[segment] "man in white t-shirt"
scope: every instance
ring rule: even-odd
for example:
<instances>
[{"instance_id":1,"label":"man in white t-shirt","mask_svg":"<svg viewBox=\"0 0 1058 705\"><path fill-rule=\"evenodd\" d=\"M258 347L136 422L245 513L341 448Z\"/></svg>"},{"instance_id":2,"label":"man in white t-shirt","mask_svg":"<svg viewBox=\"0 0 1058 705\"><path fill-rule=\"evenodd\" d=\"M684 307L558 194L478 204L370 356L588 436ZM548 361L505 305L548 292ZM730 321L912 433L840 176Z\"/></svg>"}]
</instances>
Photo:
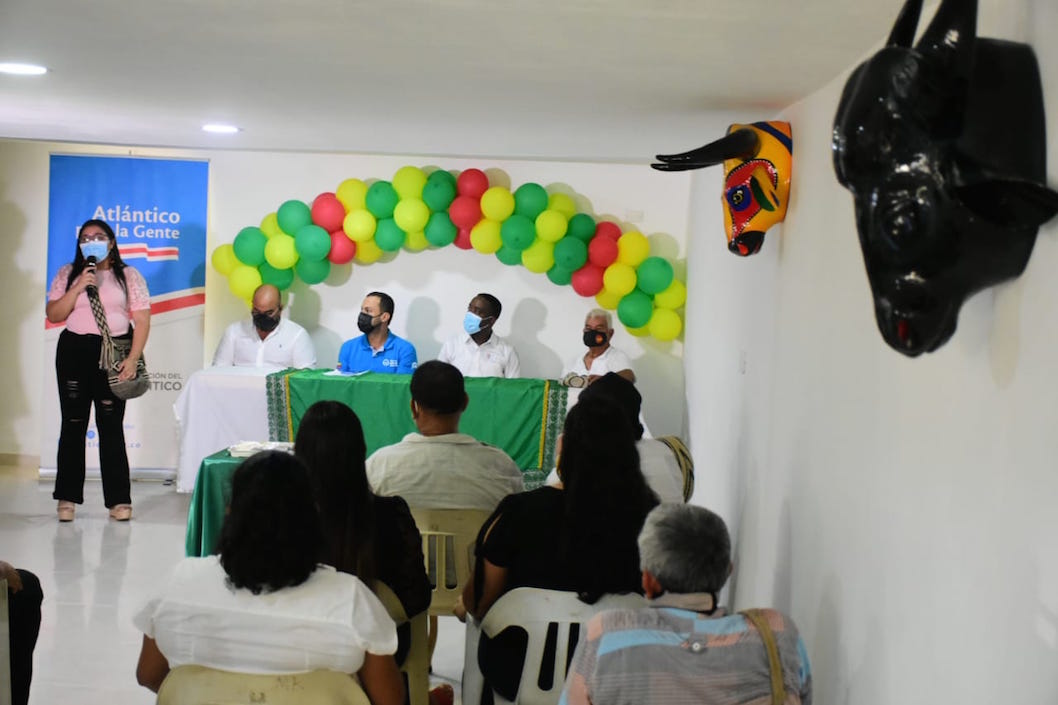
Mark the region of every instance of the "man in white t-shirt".
<instances>
[{"instance_id":1,"label":"man in white t-shirt","mask_svg":"<svg viewBox=\"0 0 1058 705\"><path fill-rule=\"evenodd\" d=\"M520 368L517 354L513 346L494 332L493 328L501 313L502 305L496 297L486 293L479 293L470 302L463 321L464 331L447 339L438 354L438 360L452 364L466 377L496 377L515 378L520 376Z\"/></svg>"},{"instance_id":2,"label":"man in white t-shirt","mask_svg":"<svg viewBox=\"0 0 1058 705\"><path fill-rule=\"evenodd\" d=\"M572 388L585 387L609 372L613 372L633 383L637 380L630 361L626 353L610 345L614 332L611 314L603 309L593 309L587 314L583 330L583 342L588 348L587 352L575 359L565 367L560 378L563 383ZM578 394L571 390L570 397L571 406Z\"/></svg>"},{"instance_id":3,"label":"man in white t-shirt","mask_svg":"<svg viewBox=\"0 0 1058 705\"><path fill-rule=\"evenodd\" d=\"M279 289L272 284L263 284L255 290L252 304L251 321L241 320L228 326L215 352L212 363L214 367L221 366L294 368L311 368L316 366L316 354L312 340L305 329L292 321L281 317L282 306Z\"/></svg>"}]
</instances>

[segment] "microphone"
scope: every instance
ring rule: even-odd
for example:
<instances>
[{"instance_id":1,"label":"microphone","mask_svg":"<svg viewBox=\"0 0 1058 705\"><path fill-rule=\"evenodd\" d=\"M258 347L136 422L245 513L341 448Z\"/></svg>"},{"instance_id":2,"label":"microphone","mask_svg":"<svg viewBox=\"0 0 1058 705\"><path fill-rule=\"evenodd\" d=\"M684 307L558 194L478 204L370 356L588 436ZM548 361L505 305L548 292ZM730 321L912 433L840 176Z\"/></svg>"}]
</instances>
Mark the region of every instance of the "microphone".
<instances>
[{"instance_id":1,"label":"microphone","mask_svg":"<svg viewBox=\"0 0 1058 705\"><path fill-rule=\"evenodd\" d=\"M90 270L94 272L96 268L97 260L96 256L93 255L86 258L85 270ZM95 295L97 292L97 287L94 285L88 285L86 288L86 292L90 295Z\"/></svg>"}]
</instances>

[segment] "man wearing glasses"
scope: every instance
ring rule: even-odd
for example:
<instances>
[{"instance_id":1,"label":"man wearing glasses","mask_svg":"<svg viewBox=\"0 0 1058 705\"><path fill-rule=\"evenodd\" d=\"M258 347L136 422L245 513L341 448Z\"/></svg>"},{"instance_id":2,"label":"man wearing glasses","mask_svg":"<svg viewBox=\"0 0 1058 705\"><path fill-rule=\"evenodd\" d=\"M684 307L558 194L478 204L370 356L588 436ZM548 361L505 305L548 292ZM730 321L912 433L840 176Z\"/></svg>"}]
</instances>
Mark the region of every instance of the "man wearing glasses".
<instances>
[{"instance_id":1,"label":"man wearing glasses","mask_svg":"<svg viewBox=\"0 0 1058 705\"><path fill-rule=\"evenodd\" d=\"M252 301L251 320L242 320L231 324L226 330L217 348L212 362L213 366L267 367L285 368L313 368L316 364L316 354L312 340L304 328L288 319L281 317L282 306L279 289L271 284L263 284L255 290Z\"/></svg>"}]
</instances>

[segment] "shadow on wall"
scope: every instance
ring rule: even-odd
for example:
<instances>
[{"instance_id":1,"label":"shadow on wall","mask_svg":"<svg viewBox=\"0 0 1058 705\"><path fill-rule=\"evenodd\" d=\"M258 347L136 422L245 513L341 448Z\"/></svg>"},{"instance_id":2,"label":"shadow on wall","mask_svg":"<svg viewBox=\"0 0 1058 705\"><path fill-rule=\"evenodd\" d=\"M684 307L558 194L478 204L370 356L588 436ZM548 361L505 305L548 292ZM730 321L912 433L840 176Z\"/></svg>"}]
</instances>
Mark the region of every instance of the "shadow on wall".
<instances>
[{"instance_id":1,"label":"shadow on wall","mask_svg":"<svg viewBox=\"0 0 1058 705\"><path fill-rule=\"evenodd\" d=\"M297 282L286 296L288 297L285 304L287 316L310 332L316 352L318 368L333 368L336 364L339 349L342 343L352 335L344 336L339 332L319 325L322 303L318 292L303 283ZM356 309L361 303L357 302Z\"/></svg>"},{"instance_id":2,"label":"shadow on wall","mask_svg":"<svg viewBox=\"0 0 1058 705\"><path fill-rule=\"evenodd\" d=\"M531 378L554 379L558 377L563 367L563 362L550 344L539 340L540 332L544 329L548 311L542 302L534 299L523 299L517 303L510 317L510 334L507 338L517 351L521 368L521 376ZM581 330L570 331L570 335L580 338Z\"/></svg>"},{"instance_id":3,"label":"shadow on wall","mask_svg":"<svg viewBox=\"0 0 1058 705\"><path fill-rule=\"evenodd\" d=\"M434 298L427 296L418 296L413 299L408 307L405 331L416 331L416 338L411 341L415 347L419 363L436 359L441 348L443 340L446 336L440 334L440 307Z\"/></svg>"},{"instance_id":4,"label":"shadow on wall","mask_svg":"<svg viewBox=\"0 0 1058 705\"><path fill-rule=\"evenodd\" d=\"M31 273L19 268L14 257L0 258L0 274L8 292L19 292L18 295L8 297L5 303L6 336L7 362L18 368L17 360L24 346L19 336L21 329L19 322L32 319L42 321L43 307L39 308L39 283L35 281ZM6 409L4 427L0 429L0 449L23 452L13 421L26 416L30 412L25 382L18 374L8 376L5 386L5 405ZM6 197L7 184L0 181L0 221L3 225L2 238L10 253L18 252L25 239L28 219L17 205ZM49 372L49 362L45 360L42 383L54 383L54 372Z\"/></svg>"}]
</instances>

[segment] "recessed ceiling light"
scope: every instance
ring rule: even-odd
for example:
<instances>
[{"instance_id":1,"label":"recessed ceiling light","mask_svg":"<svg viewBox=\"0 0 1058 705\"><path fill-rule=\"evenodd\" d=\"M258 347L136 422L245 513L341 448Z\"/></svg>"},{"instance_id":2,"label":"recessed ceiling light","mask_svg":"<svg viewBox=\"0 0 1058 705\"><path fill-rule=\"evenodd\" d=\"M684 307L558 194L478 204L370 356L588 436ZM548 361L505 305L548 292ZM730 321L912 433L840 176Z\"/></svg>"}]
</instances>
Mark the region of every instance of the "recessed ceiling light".
<instances>
[{"instance_id":1,"label":"recessed ceiling light","mask_svg":"<svg viewBox=\"0 0 1058 705\"><path fill-rule=\"evenodd\" d=\"M0 73L16 75L41 75L47 73L47 68L39 65L25 63L5 62L0 62Z\"/></svg>"},{"instance_id":2,"label":"recessed ceiling light","mask_svg":"<svg viewBox=\"0 0 1058 705\"><path fill-rule=\"evenodd\" d=\"M233 125L218 123L209 123L202 126L202 130L207 132L219 134L234 134L242 131L239 127Z\"/></svg>"}]
</instances>

